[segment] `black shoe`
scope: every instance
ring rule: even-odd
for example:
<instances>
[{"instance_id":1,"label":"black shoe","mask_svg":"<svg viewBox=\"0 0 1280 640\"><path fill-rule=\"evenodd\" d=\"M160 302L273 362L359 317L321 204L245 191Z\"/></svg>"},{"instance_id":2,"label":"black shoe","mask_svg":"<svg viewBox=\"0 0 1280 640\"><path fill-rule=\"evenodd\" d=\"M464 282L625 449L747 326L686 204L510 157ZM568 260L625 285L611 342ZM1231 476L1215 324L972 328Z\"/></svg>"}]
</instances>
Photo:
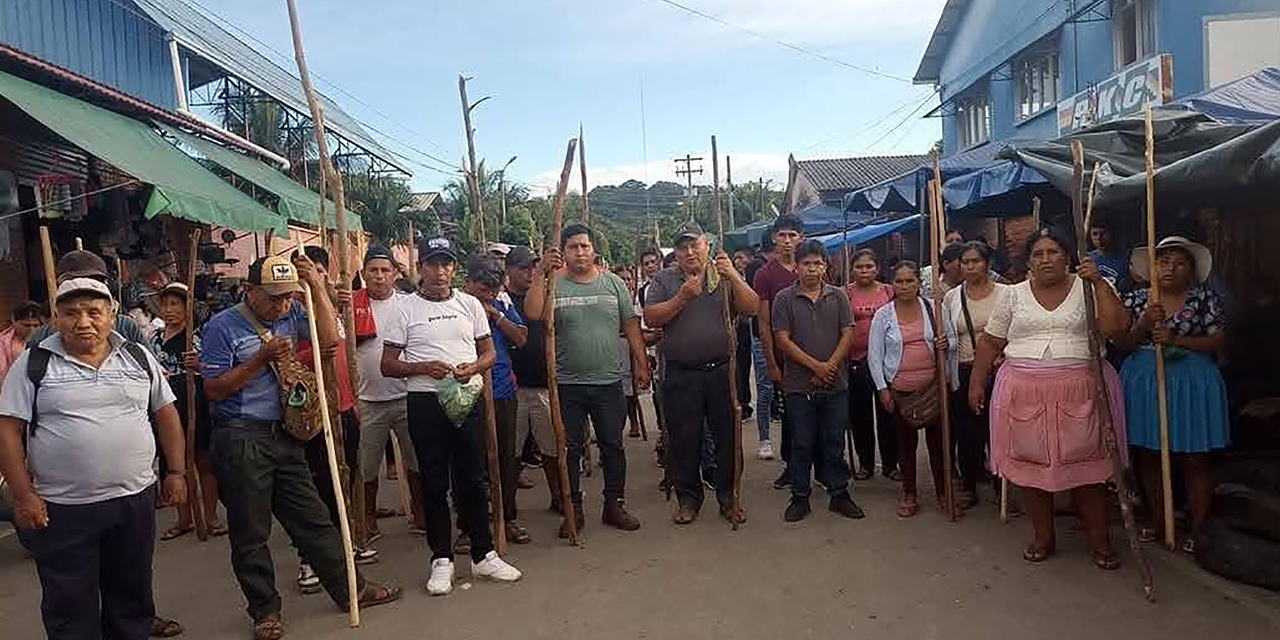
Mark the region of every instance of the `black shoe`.
<instances>
[{"instance_id":1,"label":"black shoe","mask_svg":"<svg viewBox=\"0 0 1280 640\"><path fill-rule=\"evenodd\" d=\"M811 511L810 503L807 497L802 498L793 496L790 500L788 505L784 513L784 520L787 522L797 522L805 518Z\"/></svg>"},{"instance_id":2,"label":"black shoe","mask_svg":"<svg viewBox=\"0 0 1280 640\"><path fill-rule=\"evenodd\" d=\"M791 483L788 471L785 467L778 478L774 481L773 486L775 489L782 490L788 488Z\"/></svg>"},{"instance_id":3,"label":"black shoe","mask_svg":"<svg viewBox=\"0 0 1280 640\"><path fill-rule=\"evenodd\" d=\"M854 519L861 519L865 517L864 511L853 501L848 493L843 493L831 498L829 504L829 511L839 514L847 518Z\"/></svg>"},{"instance_id":4,"label":"black shoe","mask_svg":"<svg viewBox=\"0 0 1280 640\"><path fill-rule=\"evenodd\" d=\"M748 405L741 408L741 416L743 420L751 419L754 414L754 410L752 406Z\"/></svg>"}]
</instances>

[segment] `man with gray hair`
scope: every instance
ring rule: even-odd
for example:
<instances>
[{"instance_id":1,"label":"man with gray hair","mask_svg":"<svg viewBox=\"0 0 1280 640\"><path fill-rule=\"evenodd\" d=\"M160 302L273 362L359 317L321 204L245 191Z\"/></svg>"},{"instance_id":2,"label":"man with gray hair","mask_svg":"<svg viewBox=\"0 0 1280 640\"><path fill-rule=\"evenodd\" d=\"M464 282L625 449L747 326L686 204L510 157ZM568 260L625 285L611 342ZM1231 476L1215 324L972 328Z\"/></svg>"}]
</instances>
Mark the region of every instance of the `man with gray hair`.
<instances>
[{"instance_id":1,"label":"man with gray hair","mask_svg":"<svg viewBox=\"0 0 1280 640\"><path fill-rule=\"evenodd\" d=\"M0 395L0 472L11 482L17 523L24 542L34 556L43 591L42 614L47 636L54 640L147 639L153 623L152 568L155 534L156 475L152 464L159 446L168 465L163 482L165 503L186 501L184 438L173 395L155 358L144 348L114 332L118 307L108 286L90 277L69 277L61 283L55 295L55 333L21 355L10 370Z\"/></svg>"}]
</instances>

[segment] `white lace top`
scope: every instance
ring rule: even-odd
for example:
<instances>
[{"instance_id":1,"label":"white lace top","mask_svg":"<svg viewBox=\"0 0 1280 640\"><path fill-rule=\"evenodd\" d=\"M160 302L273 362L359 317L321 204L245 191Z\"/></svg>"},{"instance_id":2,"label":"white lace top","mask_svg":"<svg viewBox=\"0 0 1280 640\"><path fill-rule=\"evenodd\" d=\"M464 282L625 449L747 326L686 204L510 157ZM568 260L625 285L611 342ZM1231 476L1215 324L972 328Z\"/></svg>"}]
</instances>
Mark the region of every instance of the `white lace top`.
<instances>
[{"instance_id":1,"label":"white lace top","mask_svg":"<svg viewBox=\"0 0 1280 640\"><path fill-rule=\"evenodd\" d=\"M986 334L1008 341L1003 354L1007 358L1043 360L1056 359L1089 359L1089 347L1083 281L1075 276L1067 298L1054 311L1046 311L1035 298L1029 280L1009 287L995 305L985 327Z\"/></svg>"}]
</instances>

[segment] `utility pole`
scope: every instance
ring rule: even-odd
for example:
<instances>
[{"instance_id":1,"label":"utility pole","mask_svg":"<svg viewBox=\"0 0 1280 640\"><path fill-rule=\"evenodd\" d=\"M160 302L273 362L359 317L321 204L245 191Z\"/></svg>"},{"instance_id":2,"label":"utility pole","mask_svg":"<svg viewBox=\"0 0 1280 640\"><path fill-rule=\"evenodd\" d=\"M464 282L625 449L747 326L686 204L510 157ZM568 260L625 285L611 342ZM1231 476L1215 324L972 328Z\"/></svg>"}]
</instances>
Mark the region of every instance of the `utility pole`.
<instances>
[{"instance_id":1,"label":"utility pole","mask_svg":"<svg viewBox=\"0 0 1280 640\"><path fill-rule=\"evenodd\" d=\"M479 224L481 251L485 250L487 243L482 200L478 176L474 138L474 130L471 119L471 111L481 103L488 99L488 97L483 98L473 104L469 102L467 94L466 84L469 78L460 75L458 81L468 148L469 162L467 169L467 178L470 194L472 211L478 216Z\"/></svg>"},{"instance_id":2,"label":"utility pole","mask_svg":"<svg viewBox=\"0 0 1280 640\"><path fill-rule=\"evenodd\" d=\"M693 175L704 173L700 165L697 169L692 168L692 162L700 162L704 159L700 157L694 157L688 154L684 159L677 158L673 161L678 165L683 163L684 169L677 168L676 173L677 176L685 176L687 179L687 194L686 207L688 214L689 220L694 220L694 211L692 199L694 195L692 181Z\"/></svg>"},{"instance_id":3,"label":"utility pole","mask_svg":"<svg viewBox=\"0 0 1280 640\"><path fill-rule=\"evenodd\" d=\"M732 230L736 228L734 209L734 193L731 172L731 157L726 154L726 175L728 202L728 213L729 229Z\"/></svg>"},{"instance_id":4,"label":"utility pole","mask_svg":"<svg viewBox=\"0 0 1280 640\"><path fill-rule=\"evenodd\" d=\"M765 202L765 186L763 177L759 178L758 198L759 202L758 209L758 214L763 221L765 214L764 210Z\"/></svg>"}]
</instances>

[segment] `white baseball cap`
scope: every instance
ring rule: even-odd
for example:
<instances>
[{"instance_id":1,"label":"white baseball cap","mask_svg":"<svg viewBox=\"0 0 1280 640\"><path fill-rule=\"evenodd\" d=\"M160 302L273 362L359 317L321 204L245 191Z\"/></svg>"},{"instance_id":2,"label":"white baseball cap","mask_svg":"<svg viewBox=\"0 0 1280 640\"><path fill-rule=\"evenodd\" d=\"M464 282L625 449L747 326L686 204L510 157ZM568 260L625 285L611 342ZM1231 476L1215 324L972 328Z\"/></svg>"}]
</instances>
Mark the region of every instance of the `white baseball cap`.
<instances>
[{"instance_id":1,"label":"white baseball cap","mask_svg":"<svg viewBox=\"0 0 1280 640\"><path fill-rule=\"evenodd\" d=\"M71 278L64 281L59 286L55 295L55 303L64 297L74 293L84 293L93 294L99 297L104 298L114 303L115 299L107 285L97 279L81 277L82 278Z\"/></svg>"}]
</instances>

